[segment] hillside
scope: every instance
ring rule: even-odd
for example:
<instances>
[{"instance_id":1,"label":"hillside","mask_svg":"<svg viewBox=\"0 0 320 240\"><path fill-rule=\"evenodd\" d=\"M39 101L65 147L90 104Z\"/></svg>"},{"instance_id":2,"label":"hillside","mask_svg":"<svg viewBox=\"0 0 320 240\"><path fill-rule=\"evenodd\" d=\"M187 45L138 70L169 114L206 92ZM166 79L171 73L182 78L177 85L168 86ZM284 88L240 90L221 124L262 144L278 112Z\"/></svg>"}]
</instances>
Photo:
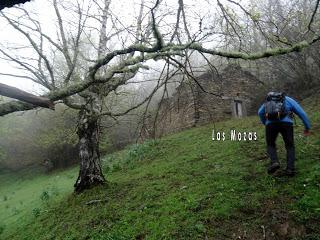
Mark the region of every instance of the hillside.
<instances>
[{"instance_id":1,"label":"hillside","mask_svg":"<svg viewBox=\"0 0 320 240\"><path fill-rule=\"evenodd\" d=\"M72 194L72 186L77 174L77 168L46 175L26 173L18 173L13 179L12 174L4 173L0 176L0 239L7 239L219 239L320 239L320 97L305 99L303 104L312 122L312 135L307 138L302 136L303 128L298 118L295 128L295 136L298 174L293 179L279 174L271 176L266 173L267 158L265 151L264 129L256 116L237 120L226 121L190 129L155 141L148 141L143 144L131 146L124 150L103 158L104 171L107 177L108 184L87 191L78 195ZM258 140L254 141L211 141L212 129L228 133L232 130L257 132ZM282 139L278 138L279 154L283 167L285 167L285 151Z\"/></svg>"}]
</instances>

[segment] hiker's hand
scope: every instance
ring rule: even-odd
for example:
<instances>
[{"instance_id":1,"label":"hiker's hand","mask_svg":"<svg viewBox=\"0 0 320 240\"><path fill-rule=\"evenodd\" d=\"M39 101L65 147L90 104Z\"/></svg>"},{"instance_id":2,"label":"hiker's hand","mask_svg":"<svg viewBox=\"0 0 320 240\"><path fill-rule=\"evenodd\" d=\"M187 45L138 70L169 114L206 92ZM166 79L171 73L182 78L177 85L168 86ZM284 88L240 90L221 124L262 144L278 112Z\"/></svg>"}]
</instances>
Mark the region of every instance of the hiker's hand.
<instances>
[{"instance_id":1,"label":"hiker's hand","mask_svg":"<svg viewBox=\"0 0 320 240\"><path fill-rule=\"evenodd\" d=\"M309 129L305 129L304 132L304 136L310 136L310 132Z\"/></svg>"}]
</instances>

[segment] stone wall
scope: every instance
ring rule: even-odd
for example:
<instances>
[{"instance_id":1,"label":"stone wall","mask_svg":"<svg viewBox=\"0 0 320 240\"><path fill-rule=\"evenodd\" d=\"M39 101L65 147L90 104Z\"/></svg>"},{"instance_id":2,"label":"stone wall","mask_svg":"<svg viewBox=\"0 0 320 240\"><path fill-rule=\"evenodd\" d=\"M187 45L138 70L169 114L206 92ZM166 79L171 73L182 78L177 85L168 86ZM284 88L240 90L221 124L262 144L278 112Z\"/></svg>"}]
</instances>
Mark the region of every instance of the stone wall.
<instances>
[{"instance_id":1,"label":"stone wall","mask_svg":"<svg viewBox=\"0 0 320 240\"><path fill-rule=\"evenodd\" d=\"M214 74L207 72L196 78L198 84L194 81L180 83L172 97L164 99L160 104L158 118L156 122L156 130L154 133L156 137L179 131L183 129L216 121L256 114L257 110L256 108L257 104L253 104L258 99L259 91L263 85L256 77L249 72L244 70L240 66L234 65L229 65L219 74Z\"/></svg>"}]
</instances>

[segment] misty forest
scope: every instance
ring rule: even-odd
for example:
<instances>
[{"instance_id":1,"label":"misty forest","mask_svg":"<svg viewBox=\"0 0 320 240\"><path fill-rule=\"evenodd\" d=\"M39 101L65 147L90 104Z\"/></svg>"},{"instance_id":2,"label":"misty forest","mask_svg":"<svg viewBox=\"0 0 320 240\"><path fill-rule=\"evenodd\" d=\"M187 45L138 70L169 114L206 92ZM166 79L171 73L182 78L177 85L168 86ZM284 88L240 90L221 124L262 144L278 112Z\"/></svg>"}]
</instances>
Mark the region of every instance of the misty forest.
<instances>
[{"instance_id":1,"label":"misty forest","mask_svg":"<svg viewBox=\"0 0 320 240\"><path fill-rule=\"evenodd\" d=\"M320 239L320 0L312 0L122 0L6 0L0 2L0 239L156 239L249 239L253 240L278 239ZM274 147L270 140L271 132L278 131L274 126L282 128L275 134ZM294 170L290 168L292 158L296 164ZM279 107L273 120L270 111L275 111Z\"/></svg>"}]
</instances>

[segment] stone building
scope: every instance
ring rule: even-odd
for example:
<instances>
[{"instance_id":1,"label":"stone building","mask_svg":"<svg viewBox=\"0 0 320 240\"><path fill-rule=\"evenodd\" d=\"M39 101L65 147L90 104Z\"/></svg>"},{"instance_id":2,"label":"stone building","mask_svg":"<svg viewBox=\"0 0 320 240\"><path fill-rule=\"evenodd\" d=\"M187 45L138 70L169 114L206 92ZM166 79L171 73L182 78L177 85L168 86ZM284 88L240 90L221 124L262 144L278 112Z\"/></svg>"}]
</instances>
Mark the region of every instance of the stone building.
<instances>
[{"instance_id":1,"label":"stone building","mask_svg":"<svg viewBox=\"0 0 320 240\"><path fill-rule=\"evenodd\" d=\"M159 107L159 112L157 120L155 124L156 128L152 129L151 124L147 124L149 128L143 129L148 137L158 137L170 133L179 131L183 129L212 122L233 118L239 118L257 113L257 106L262 102L257 100L261 89L263 85L256 77L249 72L244 70L239 65L229 65L218 74L214 74L210 72L206 72L190 82L183 82L176 88L176 92L170 97L162 100Z\"/></svg>"}]
</instances>

